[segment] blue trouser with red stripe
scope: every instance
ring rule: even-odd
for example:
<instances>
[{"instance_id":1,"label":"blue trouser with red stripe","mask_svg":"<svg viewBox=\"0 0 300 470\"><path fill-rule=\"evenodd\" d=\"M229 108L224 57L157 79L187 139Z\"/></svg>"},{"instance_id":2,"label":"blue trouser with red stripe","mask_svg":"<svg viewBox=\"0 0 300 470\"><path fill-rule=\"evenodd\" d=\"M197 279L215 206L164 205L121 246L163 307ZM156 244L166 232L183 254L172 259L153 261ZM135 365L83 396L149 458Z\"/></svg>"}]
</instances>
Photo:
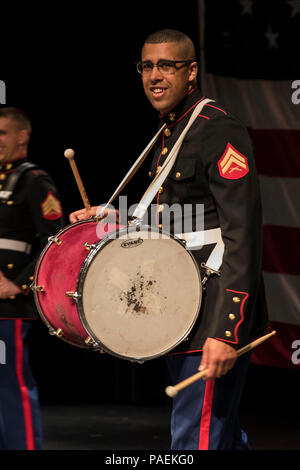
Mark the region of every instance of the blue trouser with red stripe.
<instances>
[{"instance_id":1,"label":"blue trouser with red stripe","mask_svg":"<svg viewBox=\"0 0 300 470\"><path fill-rule=\"evenodd\" d=\"M200 380L180 391L174 399L171 420L172 450L250 450L246 433L240 428L239 417L239 406L244 382L248 368L251 354L248 353L237 359L235 366L225 375L220 378L207 381ZM197 354L183 354L169 355L166 359L172 383L175 384L198 372L201 359L201 353Z\"/></svg>"},{"instance_id":2,"label":"blue trouser with red stripe","mask_svg":"<svg viewBox=\"0 0 300 470\"><path fill-rule=\"evenodd\" d=\"M0 337L1 345L0 368L0 449L19 450L28 450L41 449L42 445L42 430L40 408L37 387L30 368L27 345L27 335L30 328L30 321L16 320L0 320Z\"/></svg>"}]
</instances>

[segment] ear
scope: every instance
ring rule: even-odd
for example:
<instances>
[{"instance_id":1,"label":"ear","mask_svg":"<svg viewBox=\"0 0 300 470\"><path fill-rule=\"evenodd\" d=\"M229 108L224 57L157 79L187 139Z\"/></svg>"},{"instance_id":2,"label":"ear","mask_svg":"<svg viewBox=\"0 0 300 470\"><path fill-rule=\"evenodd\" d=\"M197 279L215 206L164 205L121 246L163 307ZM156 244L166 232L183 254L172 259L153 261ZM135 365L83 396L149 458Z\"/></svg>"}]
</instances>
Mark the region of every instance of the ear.
<instances>
[{"instance_id":1,"label":"ear","mask_svg":"<svg viewBox=\"0 0 300 470\"><path fill-rule=\"evenodd\" d=\"M190 74L189 75L189 81L192 82L196 79L198 72L198 65L196 61L194 62L192 62L189 67Z\"/></svg>"},{"instance_id":2,"label":"ear","mask_svg":"<svg viewBox=\"0 0 300 470\"><path fill-rule=\"evenodd\" d=\"M28 143L29 139L29 134L27 130L25 129L21 129L23 130L19 131L18 137L18 141L19 145L24 145Z\"/></svg>"}]
</instances>

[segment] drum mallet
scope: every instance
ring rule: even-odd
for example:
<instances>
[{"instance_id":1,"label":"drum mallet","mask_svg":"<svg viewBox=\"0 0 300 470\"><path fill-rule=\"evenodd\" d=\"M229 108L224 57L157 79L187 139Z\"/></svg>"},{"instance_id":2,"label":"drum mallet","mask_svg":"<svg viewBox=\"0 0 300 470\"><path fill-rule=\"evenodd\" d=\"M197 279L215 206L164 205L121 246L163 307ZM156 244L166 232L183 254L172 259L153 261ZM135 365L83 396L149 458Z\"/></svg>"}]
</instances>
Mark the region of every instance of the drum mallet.
<instances>
[{"instance_id":1,"label":"drum mallet","mask_svg":"<svg viewBox=\"0 0 300 470\"><path fill-rule=\"evenodd\" d=\"M66 149L64 153L64 156L68 159L79 190L80 192L83 203L86 210L90 210L91 207L88 198L83 184L77 167L76 163L74 159L74 155L75 153L73 149Z\"/></svg>"},{"instance_id":2,"label":"drum mallet","mask_svg":"<svg viewBox=\"0 0 300 470\"><path fill-rule=\"evenodd\" d=\"M166 387L165 391L168 396L172 398L176 396L178 392L205 376L208 370L209 369L204 369L173 386ZM276 334L275 330L259 338L250 343L237 351L237 355L238 357L251 350L268 339L272 336Z\"/></svg>"}]
</instances>

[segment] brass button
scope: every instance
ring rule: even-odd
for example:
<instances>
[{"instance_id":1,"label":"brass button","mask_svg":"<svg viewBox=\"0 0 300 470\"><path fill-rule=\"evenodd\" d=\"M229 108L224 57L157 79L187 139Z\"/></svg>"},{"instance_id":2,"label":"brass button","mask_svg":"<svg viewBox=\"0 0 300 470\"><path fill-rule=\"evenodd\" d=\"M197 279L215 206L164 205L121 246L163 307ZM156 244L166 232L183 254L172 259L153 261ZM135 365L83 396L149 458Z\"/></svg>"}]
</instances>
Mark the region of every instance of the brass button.
<instances>
[{"instance_id":1,"label":"brass button","mask_svg":"<svg viewBox=\"0 0 300 470\"><path fill-rule=\"evenodd\" d=\"M164 131L165 136L169 137L171 134L171 132L169 128L166 128Z\"/></svg>"},{"instance_id":2,"label":"brass button","mask_svg":"<svg viewBox=\"0 0 300 470\"><path fill-rule=\"evenodd\" d=\"M2 173L1 175L0 173L0 180L4 181L6 179L6 175Z\"/></svg>"},{"instance_id":3,"label":"brass button","mask_svg":"<svg viewBox=\"0 0 300 470\"><path fill-rule=\"evenodd\" d=\"M228 315L230 320L235 320L236 317L235 314L231 313Z\"/></svg>"},{"instance_id":4,"label":"brass button","mask_svg":"<svg viewBox=\"0 0 300 470\"><path fill-rule=\"evenodd\" d=\"M158 228L161 229L163 228L163 225L162 224L158 224Z\"/></svg>"},{"instance_id":5,"label":"brass button","mask_svg":"<svg viewBox=\"0 0 300 470\"><path fill-rule=\"evenodd\" d=\"M13 269L14 268L14 264L10 263L11 264L7 264L7 268L9 269Z\"/></svg>"},{"instance_id":6,"label":"brass button","mask_svg":"<svg viewBox=\"0 0 300 470\"><path fill-rule=\"evenodd\" d=\"M181 173L180 172L176 172L175 178L176 177L178 180L181 176Z\"/></svg>"},{"instance_id":7,"label":"brass button","mask_svg":"<svg viewBox=\"0 0 300 470\"><path fill-rule=\"evenodd\" d=\"M32 281L33 281L34 277L35 276L29 276L29 280Z\"/></svg>"},{"instance_id":8,"label":"brass button","mask_svg":"<svg viewBox=\"0 0 300 470\"><path fill-rule=\"evenodd\" d=\"M162 155L166 155L168 151L168 148L166 147L164 147L162 151Z\"/></svg>"},{"instance_id":9,"label":"brass button","mask_svg":"<svg viewBox=\"0 0 300 470\"><path fill-rule=\"evenodd\" d=\"M158 211L159 213L163 212L164 208L164 204L163 206L162 204L158 206Z\"/></svg>"},{"instance_id":10,"label":"brass button","mask_svg":"<svg viewBox=\"0 0 300 470\"><path fill-rule=\"evenodd\" d=\"M176 120L175 119L175 113L170 113L169 115L169 119L172 121Z\"/></svg>"},{"instance_id":11,"label":"brass button","mask_svg":"<svg viewBox=\"0 0 300 470\"><path fill-rule=\"evenodd\" d=\"M164 190L163 186L161 186L158 191L159 194L162 194Z\"/></svg>"},{"instance_id":12,"label":"brass button","mask_svg":"<svg viewBox=\"0 0 300 470\"><path fill-rule=\"evenodd\" d=\"M150 170L148 174L150 178L152 176L152 172Z\"/></svg>"},{"instance_id":13,"label":"brass button","mask_svg":"<svg viewBox=\"0 0 300 470\"><path fill-rule=\"evenodd\" d=\"M24 290L27 290L28 289L28 285L26 284L24 284L20 287Z\"/></svg>"},{"instance_id":14,"label":"brass button","mask_svg":"<svg viewBox=\"0 0 300 470\"><path fill-rule=\"evenodd\" d=\"M12 200L8 200L10 201L7 201L7 205L13 205L13 201Z\"/></svg>"},{"instance_id":15,"label":"brass button","mask_svg":"<svg viewBox=\"0 0 300 470\"><path fill-rule=\"evenodd\" d=\"M7 169L5 170L10 170L11 169L13 165L11 163L7 163L5 168Z\"/></svg>"},{"instance_id":16,"label":"brass button","mask_svg":"<svg viewBox=\"0 0 300 470\"><path fill-rule=\"evenodd\" d=\"M234 300L232 301L236 303L240 302L240 298L236 296L235 297L234 296L232 300Z\"/></svg>"},{"instance_id":17,"label":"brass button","mask_svg":"<svg viewBox=\"0 0 300 470\"><path fill-rule=\"evenodd\" d=\"M158 174L160 172L161 168L161 166L158 166L156 170L156 174Z\"/></svg>"},{"instance_id":18,"label":"brass button","mask_svg":"<svg viewBox=\"0 0 300 470\"><path fill-rule=\"evenodd\" d=\"M228 331L225 331L226 338L227 337L231 337L232 333L231 332L227 330Z\"/></svg>"}]
</instances>

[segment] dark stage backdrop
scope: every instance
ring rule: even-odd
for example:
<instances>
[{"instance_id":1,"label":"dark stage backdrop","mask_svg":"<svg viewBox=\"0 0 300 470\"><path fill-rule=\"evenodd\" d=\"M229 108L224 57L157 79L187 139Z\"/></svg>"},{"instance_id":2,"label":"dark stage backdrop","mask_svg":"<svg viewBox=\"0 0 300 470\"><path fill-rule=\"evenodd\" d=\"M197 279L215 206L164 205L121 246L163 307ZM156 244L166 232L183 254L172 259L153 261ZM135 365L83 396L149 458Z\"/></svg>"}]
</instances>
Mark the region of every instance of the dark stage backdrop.
<instances>
[{"instance_id":1,"label":"dark stage backdrop","mask_svg":"<svg viewBox=\"0 0 300 470\"><path fill-rule=\"evenodd\" d=\"M95 205L106 202L134 161L152 136L157 124L157 113L153 111L143 95L142 87L134 65L146 36L157 29L174 28L186 32L194 41L199 51L199 37L197 0L186 1L162 1L152 4L148 2L101 2L100 7L88 2L78 4L66 3L62 12L60 4L54 2L33 13L19 10L17 19L11 11L1 17L1 46L0 79L6 84L6 103L26 109L32 119L33 131L30 152L31 160L38 163L52 175L60 192L66 216L74 210L83 206L68 163L63 155L65 149L70 147L75 150L75 158L91 204ZM165 396L164 389L169 383L163 357L141 365L77 348L49 335L47 329L41 321L35 321L30 336L33 368L39 385L42 403L75 403L104 402L162 404L169 406L171 400ZM274 368L251 366L243 401L243 407L257 407L259 403L272 409L278 395L285 396L288 383L290 404L296 396L294 371L279 371ZM127 188L131 202L137 202L148 181L148 166L146 162ZM278 373L282 379L278 383Z\"/></svg>"},{"instance_id":2,"label":"dark stage backdrop","mask_svg":"<svg viewBox=\"0 0 300 470\"><path fill-rule=\"evenodd\" d=\"M140 79L135 68L144 40L150 33L163 28L172 28L185 31L198 45L198 28L197 1L190 1L187 9L185 3L161 1L153 6L144 2L104 2L98 7L89 2L75 6L73 2L63 12L55 2L47 9L33 12L20 11L17 19L10 11L0 32L1 50L0 80L6 84L6 104L20 107L26 110L32 119L33 131L30 146L30 159L40 164L54 179L60 193L67 220L70 212L83 206L69 163L64 157L64 150L70 147L75 150L75 158L91 205L97 205L107 201L156 130L158 117L144 96ZM168 401L163 391L168 382L163 359L152 360L142 365L77 348L49 335L47 327L40 320L33 324L30 339L33 367L39 384L42 403L106 401L154 403ZM149 181L146 161L126 191L130 204L138 201Z\"/></svg>"}]
</instances>

